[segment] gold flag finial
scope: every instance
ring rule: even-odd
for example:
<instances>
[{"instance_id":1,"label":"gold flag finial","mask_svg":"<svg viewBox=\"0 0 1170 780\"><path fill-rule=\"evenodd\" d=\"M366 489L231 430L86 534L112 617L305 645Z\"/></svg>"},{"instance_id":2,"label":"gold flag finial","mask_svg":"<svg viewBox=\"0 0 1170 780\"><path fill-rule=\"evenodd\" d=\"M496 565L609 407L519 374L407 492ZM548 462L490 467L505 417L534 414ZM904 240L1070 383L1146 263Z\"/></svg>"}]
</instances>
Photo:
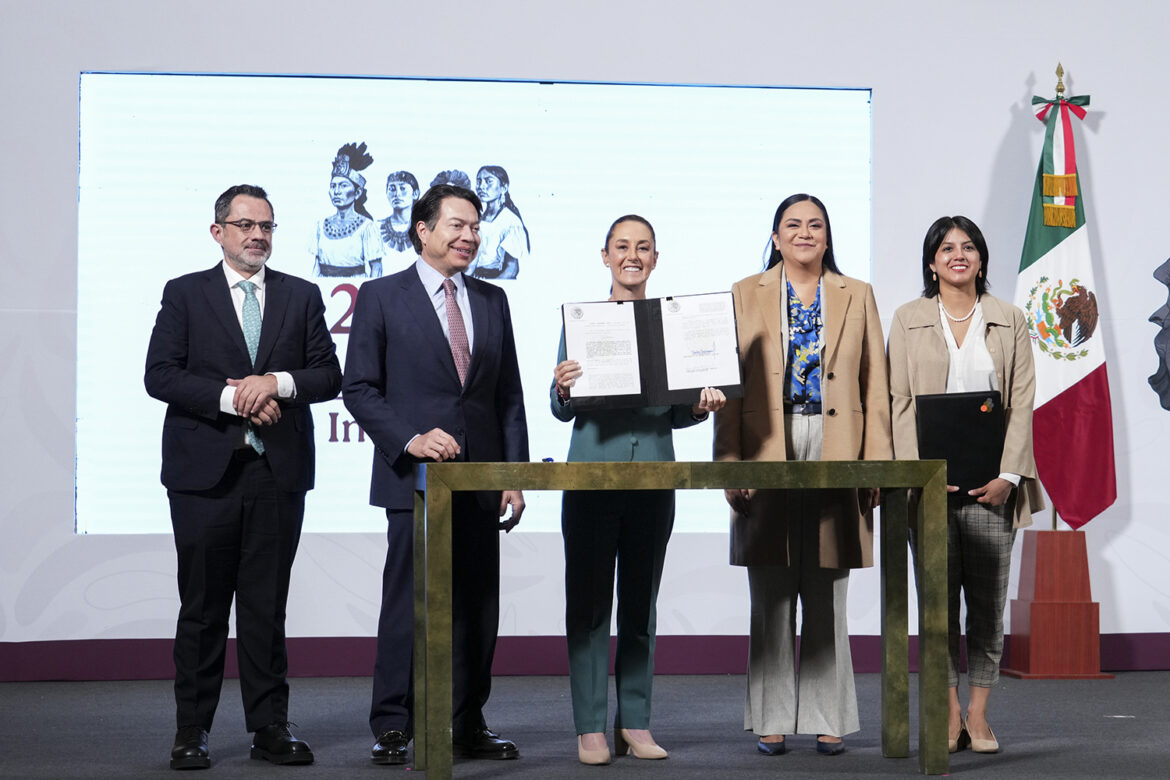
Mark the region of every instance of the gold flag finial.
<instances>
[{"instance_id":1,"label":"gold flag finial","mask_svg":"<svg viewBox=\"0 0 1170 780\"><path fill-rule=\"evenodd\" d=\"M1056 92L1058 99L1063 97L1065 90L1065 86L1063 80L1064 70L1061 63L1059 61L1055 72L1058 78L1058 81L1056 87Z\"/></svg>"}]
</instances>

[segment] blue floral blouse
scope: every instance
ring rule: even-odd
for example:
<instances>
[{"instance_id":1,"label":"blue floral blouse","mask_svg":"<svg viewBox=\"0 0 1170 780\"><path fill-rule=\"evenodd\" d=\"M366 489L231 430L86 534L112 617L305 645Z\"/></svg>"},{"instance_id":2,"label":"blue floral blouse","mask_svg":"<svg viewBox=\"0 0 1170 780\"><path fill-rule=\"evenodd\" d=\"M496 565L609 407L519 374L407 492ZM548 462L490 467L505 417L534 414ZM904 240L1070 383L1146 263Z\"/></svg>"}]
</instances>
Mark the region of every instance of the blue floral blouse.
<instances>
[{"instance_id":1,"label":"blue floral blouse","mask_svg":"<svg viewBox=\"0 0 1170 780\"><path fill-rule=\"evenodd\" d=\"M809 307L803 307L790 282L787 285L789 344L784 383L784 397L786 402L801 404L821 402L821 333L823 326L821 307L821 291L818 283L815 301Z\"/></svg>"}]
</instances>

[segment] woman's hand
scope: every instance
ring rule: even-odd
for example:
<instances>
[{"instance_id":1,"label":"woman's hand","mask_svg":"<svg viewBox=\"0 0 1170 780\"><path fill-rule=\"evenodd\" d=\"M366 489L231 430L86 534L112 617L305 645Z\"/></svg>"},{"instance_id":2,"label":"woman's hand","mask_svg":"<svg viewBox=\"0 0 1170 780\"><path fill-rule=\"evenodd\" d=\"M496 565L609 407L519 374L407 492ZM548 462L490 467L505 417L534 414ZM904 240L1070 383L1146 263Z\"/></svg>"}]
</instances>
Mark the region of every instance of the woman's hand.
<instances>
[{"instance_id":1,"label":"woman's hand","mask_svg":"<svg viewBox=\"0 0 1170 780\"><path fill-rule=\"evenodd\" d=\"M697 417L703 416L710 412L715 412L722 408L726 403L726 398L723 392L717 388L710 387L706 387L701 390L700 399L698 403L694 404L692 408L692 414Z\"/></svg>"},{"instance_id":2,"label":"woman's hand","mask_svg":"<svg viewBox=\"0 0 1170 780\"><path fill-rule=\"evenodd\" d=\"M755 493L755 489L724 489L725 499L732 509L737 513L741 515L747 515L750 507L751 500Z\"/></svg>"},{"instance_id":3,"label":"woman's hand","mask_svg":"<svg viewBox=\"0 0 1170 780\"><path fill-rule=\"evenodd\" d=\"M578 362L573 360L565 360L558 364L554 370L554 379L558 393L562 398L567 399L570 397L571 388L575 382L575 380L581 376L583 372Z\"/></svg>"},{"instance_id":4,"label":"woman's hand","mask_svg":"<svg viewBox=\"0 0 1170 780\"><path fill-rule=\"evenodd\" d=\"M1006 503L1014 486L1009 481L1002 478L996 477L982 487L970 490L969 495L976 497L979 503L995 507Z\"/></svg>"}]
</instances>

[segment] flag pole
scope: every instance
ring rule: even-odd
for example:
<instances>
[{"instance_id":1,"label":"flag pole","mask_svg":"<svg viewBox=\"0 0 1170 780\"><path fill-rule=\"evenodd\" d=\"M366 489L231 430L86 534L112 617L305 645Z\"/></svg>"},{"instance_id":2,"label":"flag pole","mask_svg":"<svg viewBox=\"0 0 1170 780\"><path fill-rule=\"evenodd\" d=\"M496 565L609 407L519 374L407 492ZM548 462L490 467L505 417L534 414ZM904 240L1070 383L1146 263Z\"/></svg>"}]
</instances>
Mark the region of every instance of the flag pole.
<instances>
[{"instance_id":1,"label":"flag pole","mask_svg":"<svg viewBox=\"0 0 1170 780\"><path fill-rule=\"evenodd\" d=\"M1023 534L1017 599L1011 600L1011 641L1003 675L1028 679L1098 679L1112 677L1100 671L1099 603L1092 601L1086 537L1079 528L1114 502L1115 498L1108 394L1102 351L1092 357L1100 364L1070 384L1065 380L1078 374L1058 371L1091 354L1084 341L1093 337L1077 323L1056 322L1056 315L1069 302L1064 280L1096 310L1088 246L1084 231L1083 197L1076 169L1071 118L1083 119L1090 96L1065 97L1064 68L1058 61L1055 99L1033 97L1037 118L1046 124L1045 144L1038 169L1021 262L1020 300L1036 347L1037 372L1048 370L1061 389L1053 396L1047 391L1033 418L1038 476L1047 464L1052 483L1043 484L1052 506L1052 530L1029 530ZM1105 422L1078 419L1076 434L1110 444L1107 474L1097 475L1083 463L1073 464L1077 477L1071 480L1062 458L1070 445L1057 445L1069 404L1090 402L1105 407ZM1088 479L1098 479L1096 492L1083 490ZM1059 532L1057 518L1062 517L1071 530Z\"/></svg>"},{"instance_id":2,"label":"flag pole","mask_svg":"<svg viewBox=\"0 0 1170 780\"><path fill-rule=\"evenodd\" d=\"M1065 86L1063 80L1064 70L1059 60L1055 72L1057 78L1057 82L1055 92L1058 101L1064 99ZM1051 523L1053 532L1058 530L1058 514L1054 503L1051 509Z\"/></svg>"}]
</instances>

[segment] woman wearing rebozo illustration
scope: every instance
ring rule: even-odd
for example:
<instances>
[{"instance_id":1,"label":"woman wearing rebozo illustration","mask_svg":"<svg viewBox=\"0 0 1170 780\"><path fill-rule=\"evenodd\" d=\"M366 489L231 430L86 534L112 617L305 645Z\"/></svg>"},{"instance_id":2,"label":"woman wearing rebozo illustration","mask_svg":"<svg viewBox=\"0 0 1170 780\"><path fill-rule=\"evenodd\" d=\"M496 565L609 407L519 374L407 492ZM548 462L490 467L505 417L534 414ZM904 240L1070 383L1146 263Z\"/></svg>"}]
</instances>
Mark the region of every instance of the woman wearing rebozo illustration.
<instances>
[{"instance_id":1,"label":"woman wearing rebozo illustration","mask_svg":"<svg viewBox=\"0 0 1170 780\"><path fill-rule=\"evenodd\" d=\"M366 151L366 143L350 143L341 147L334 158L329 190L330 199L337 212L317 222L310 250L314 256L314 274L323 277L380 277L382 273L383 246L376 225L365 206L367 198L366 180L360 172L372 164L373 159Z\"/></svg>"},{"instance_id":2,"label":"woman wearing rebozo illustration","mask_svg":"<svg viewBox=\"0 0 1170 780\"><path fill-rule=\"evenodd\" d=\"M386 194L392 210L390 215L379 222L379 231L384 247L384 262L391 263L392 259L397 259L402 262L402 266L413 262L417 256L410 241L409 234L411 211L420 194L418 182L415 176L409 171L399 170L388 175L386 183Z\"/></svg>"},{"instance_id":3,"label":"woman wearing rebozo illustration","mask_svg":"<svg viewBox=\"0 0 1170 780\"><path fill-rule=\"evenodd\" d=\"M940 217L928 228L922 251L923 295L899 308L895 313L888 344L894 449L896 459L918 459L916 396L930 394L999 391L1005 414L1005 435L998 476L982 486L960 493L958 486L948 486L948 622L949 750L953 752L970 747L974 752L995 753L1000 747L987 719L990 690L998 681L1003 645L1003 614L1007 596L1012 547L1017 529L1031 525L1031 514L1044 506L1036 475L1032 443L1032 419L1035 382L1032 347L1024 313L1018 307L987 294L987 244L977 225L965 216ZM964 719L959 699L960 593L965 601L969 708ZM917 557L916 531L911 527L911 547Z\"/></svg>"},{"instance_id":4,"label":"woman wearing rebozo illustration","mask_svg":"<svg viewBox=\"0 0 1170 780\"><path fill-rule=\"evenodd\" d=\"M505 168L493 165L485 165L479 169L476 179L476 192L484 206L480 224L481 245L476 259L467 273L483 279L513 279L517 277L521 261L526 259L530 251L529 234L521 216L510 195L510 181Z\"/></svg>"}]
</instances>

